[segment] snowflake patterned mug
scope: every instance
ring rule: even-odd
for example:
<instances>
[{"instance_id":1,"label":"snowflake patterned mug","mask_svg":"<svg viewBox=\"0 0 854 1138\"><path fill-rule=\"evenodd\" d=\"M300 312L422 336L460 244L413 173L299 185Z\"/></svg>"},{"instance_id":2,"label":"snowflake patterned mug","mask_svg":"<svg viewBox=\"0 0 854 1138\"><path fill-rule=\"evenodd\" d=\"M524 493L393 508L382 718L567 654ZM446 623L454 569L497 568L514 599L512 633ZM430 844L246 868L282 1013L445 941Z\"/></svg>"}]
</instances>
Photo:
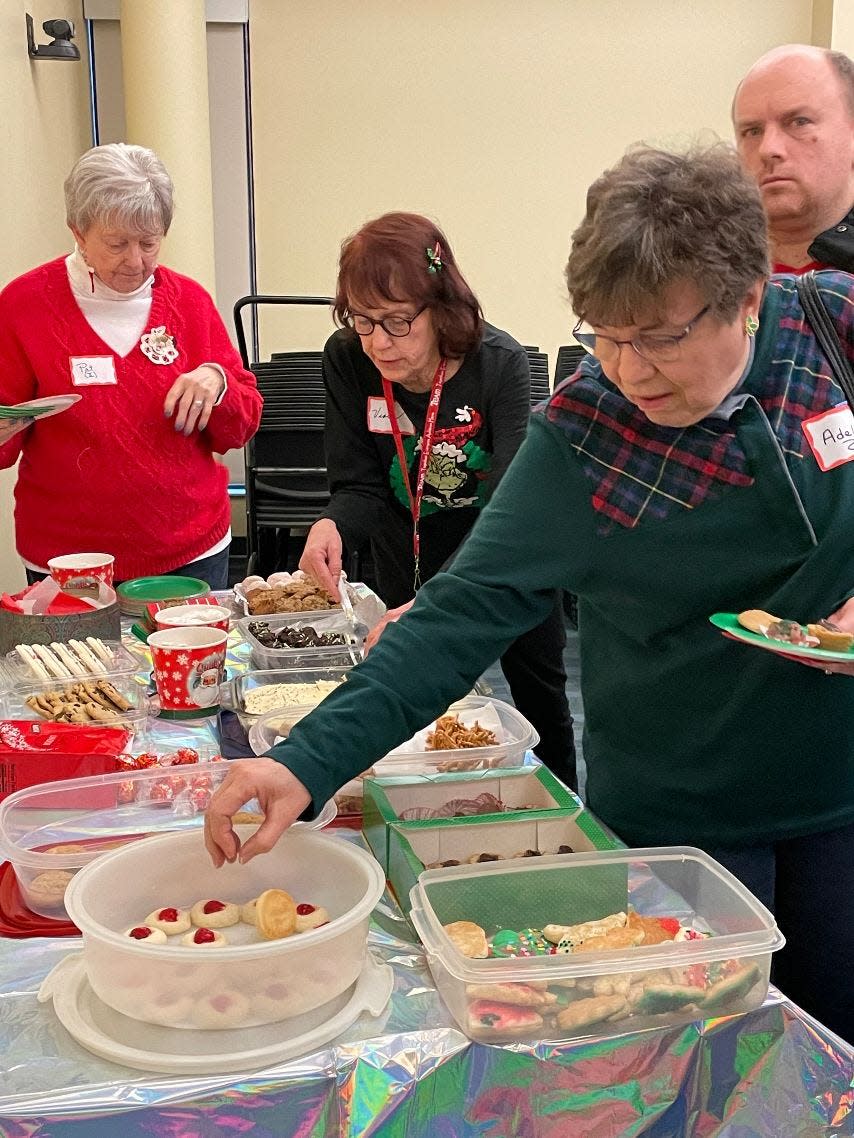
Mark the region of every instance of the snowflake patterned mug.
<instances>
[{"instance_id":1,"label":"snowflake patterned mug","mask_svg":"<svg viewBox=\"0 0 854 1138\"><path fill-rule=\"evenodd\" d=\"M227 634L219 629L195 626L164 629L151 634L147 640L151 651L155 684L162 712L174 717L186 718L215 713L219 704L220 685L224 679Z\"/></svg>"},{"instance_id":2,"label":"snowflake patterned mug","mask_svg":"<svg viewBox=\"0 0 854 1138\"><path fill-rule=\"evenodd\" d=\"M63 591L83 593L93 591L97 596L98 586L101 583L111 587L113 583L114 556L104 553L76 553L52 558L47 562L50 574Z\"/></svg>"}]
</instances>

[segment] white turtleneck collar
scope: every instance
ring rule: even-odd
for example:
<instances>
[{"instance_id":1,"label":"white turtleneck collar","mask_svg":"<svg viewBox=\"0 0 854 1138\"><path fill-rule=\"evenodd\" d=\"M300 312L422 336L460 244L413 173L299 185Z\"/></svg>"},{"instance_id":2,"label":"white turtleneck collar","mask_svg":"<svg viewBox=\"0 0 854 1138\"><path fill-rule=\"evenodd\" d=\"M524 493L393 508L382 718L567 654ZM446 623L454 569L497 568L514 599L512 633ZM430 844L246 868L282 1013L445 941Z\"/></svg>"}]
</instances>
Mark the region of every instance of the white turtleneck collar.
<instances>
[{"instance_id":1,"label":"white turtleneck collar","mask_svg":"<svg viewBox=\"0 0 854 1138\"><path fill-rule=\"evenodd\" d=\"M118 292L100 280L84 261L79 249L74 250L65 260L69 283L76 301L88 323L98 335L117 355L124 357L133 349L146 329L152 302L153 274L135 290L129 293Z\"/></svg>"}]
</instances>

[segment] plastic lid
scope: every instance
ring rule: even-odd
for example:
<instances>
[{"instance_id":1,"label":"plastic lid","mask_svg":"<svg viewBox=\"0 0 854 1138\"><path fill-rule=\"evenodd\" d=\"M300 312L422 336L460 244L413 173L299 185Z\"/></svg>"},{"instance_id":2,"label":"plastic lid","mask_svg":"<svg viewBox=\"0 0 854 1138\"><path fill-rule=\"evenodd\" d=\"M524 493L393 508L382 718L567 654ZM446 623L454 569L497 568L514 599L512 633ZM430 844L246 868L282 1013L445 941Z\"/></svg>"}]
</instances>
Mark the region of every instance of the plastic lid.
<instances>
[{"instance_id":1,"label":"plastic lid","mask_svg":"<svg viewBox=\"0 0 854 1138\"><path fill-rule=\"evenodd\" d=\"M331 1002L291 1019L238 1030L197 1030L162 1027L130 1019L101 1002L90 987L82 954L75 953L62 960L45 978L37 995L41 1004L52 1000L58 1018L74 1039L91 1052L106 1059L135 1069L173 1074L216 1074L244 1070L257 1070L311 1053L346 1030L363 1011L375 1017L381 1015L390 999L394 974L388 965L380 964L368 953L363 969L355 984Z\"/></svg>"},{"instance_id":2,"label":"plastic lid","mask_svg":"<svg viewBox=\"0 0 854 1138\"><path fill-rule=\"evenodd\" d=\"M209 798L223 781L236 759L180 766L158 767L39 784L19 790L0 802L0 853L16 865L40 869L79 868L115 846L147 836L201 827ZM335 818L337 810L334 800L327 803L314 819L293 824L299 830L321 830ZM260 815L257 803L248 802L242 811Z\"/></svg>"}]
</instances>

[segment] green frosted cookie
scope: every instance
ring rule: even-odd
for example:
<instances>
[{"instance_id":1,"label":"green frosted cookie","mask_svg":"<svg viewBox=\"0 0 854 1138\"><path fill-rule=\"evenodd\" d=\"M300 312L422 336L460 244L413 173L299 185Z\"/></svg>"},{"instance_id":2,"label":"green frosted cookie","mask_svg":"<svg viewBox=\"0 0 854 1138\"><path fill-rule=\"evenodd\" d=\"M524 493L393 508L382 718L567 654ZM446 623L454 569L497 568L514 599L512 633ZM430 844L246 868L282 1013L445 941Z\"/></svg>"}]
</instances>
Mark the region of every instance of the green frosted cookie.
<instances>
[{"instance_id":1,"label":"green frosted cookie","mask_svg":"<svg viewBox=\"0 0 854 1138\"><path fill-rule=\"evenodd\" d=\"M644 991L635 1004L635 1011L644 1014L659 1014L677 1010L691 1003L700 1003L703 997L703 989L687 985L651 984Z\"/></svg>"},{"instance_id":2,"label":"green frosted cookie","mask_svg":"<svg viewBox=\"0 0 854 1138\"><path fill-rule=\"evenodd\" d=\"M741 967L729 976L715 983L708 988L700 1004L703 1011L715 1011L724 1009L732 1001L743 998L750 990L760 977L760 970L757 964L753 963Z\"/></svg>"}]
</instances>

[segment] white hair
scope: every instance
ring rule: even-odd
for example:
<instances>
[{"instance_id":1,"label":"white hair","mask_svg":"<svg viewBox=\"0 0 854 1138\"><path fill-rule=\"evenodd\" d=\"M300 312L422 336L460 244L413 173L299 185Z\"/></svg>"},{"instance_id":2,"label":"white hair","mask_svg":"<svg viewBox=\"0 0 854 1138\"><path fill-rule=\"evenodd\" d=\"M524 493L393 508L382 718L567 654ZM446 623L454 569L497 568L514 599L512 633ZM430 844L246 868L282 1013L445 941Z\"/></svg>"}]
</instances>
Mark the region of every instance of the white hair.
<instances>
[{"instance_id":1,"label":"white hair","mask_svg":"<svg viewBox=\"0 0 854 1138\"><path fill-rule=\"evenodd\" d=\"M84 234L94 222L125 227L144 233L167 233L173 214L173 184L165 166L153 151L141 146L122 143L111 143L91 148L78 159L64 183L67 223Z\"/></svg>"}]
</instances>

